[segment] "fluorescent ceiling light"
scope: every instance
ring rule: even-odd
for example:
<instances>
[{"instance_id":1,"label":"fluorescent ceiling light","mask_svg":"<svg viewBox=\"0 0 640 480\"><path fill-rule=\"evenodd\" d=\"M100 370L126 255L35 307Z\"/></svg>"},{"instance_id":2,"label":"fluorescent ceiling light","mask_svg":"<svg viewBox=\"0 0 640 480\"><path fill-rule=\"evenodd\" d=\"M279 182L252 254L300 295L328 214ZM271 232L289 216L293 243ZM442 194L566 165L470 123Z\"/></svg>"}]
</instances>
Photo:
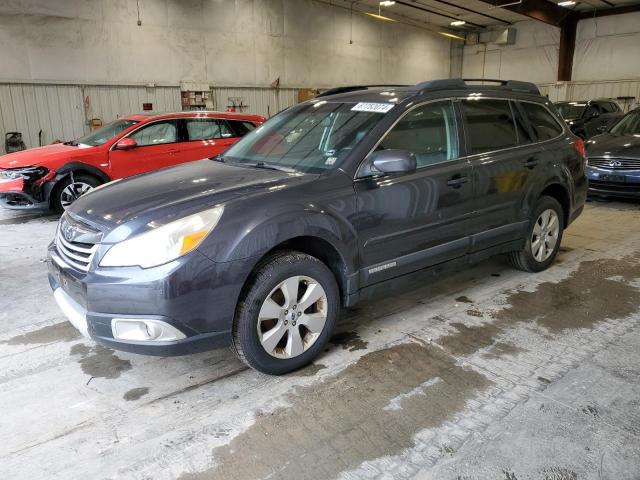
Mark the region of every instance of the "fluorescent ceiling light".
<instances>
[{"instance_id":1,"label":"fluorescent ceiling light","mask_svg":"<svg viewBox=\"0 0 640 480\"><path fill-rule=\"evenodd\" d=\"M460 20L455 20L457 21L453 21L449 24L452 26L461 26L466 24L466 21Z\"/></svg>"},{"instance_id":2,"label":"fluorescent ceiling light","mask_svg":"<svg viewBox=\"0 0 640 480\"><path fill-rule=\"evenodd\" d=\"M381 6L388 7L393 6L396 2L392 0L382 0L384 1L380 1L379 4Z\"/></svg>"},{"instance_id":3,"label":"fluorescent ceiling light","mask_svg":"<svg viewBox=\"0 0 640 480\"><path fill-rule=\"evenodd\" d=\"M450 33L444 32L437 32L440 34L446 37L458 40L465 41L465 38L461 36Z\"/></svg>"},{"instance_id":4,"label":"fluorescent ceiling light","mask_svg":"<svg viewBox=\"0 0 640 480\"><path fill-rule=\"evenodd\" d=\"M568 7L572 6L576 4L576 1L570 0L566 0L561 2L560 2L556 5L563 7Z\"/></svg>"},{"instance_id":5,"label":"fluorescent ceiling light","mask_svg":"<svg viewBox=\"0 0 640 480\"><path fill-rule=\"evenodd\" d=\"M395 22L397 21L393 19L382 15L373 13L365 12L366 14L367 15L377 19L382 20Z\"/></svg>"}]
</instances>

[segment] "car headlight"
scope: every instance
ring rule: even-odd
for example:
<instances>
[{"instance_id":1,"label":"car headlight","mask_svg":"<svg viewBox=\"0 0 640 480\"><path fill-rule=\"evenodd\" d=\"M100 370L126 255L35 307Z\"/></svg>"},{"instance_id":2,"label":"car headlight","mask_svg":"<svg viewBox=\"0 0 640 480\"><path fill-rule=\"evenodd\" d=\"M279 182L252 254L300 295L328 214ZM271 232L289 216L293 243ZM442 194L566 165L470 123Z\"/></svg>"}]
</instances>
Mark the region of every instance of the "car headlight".
<instances>
[{"instance_id":1,"label":"car headlight","mask_svg":"<svg viewBox=\"0 0 640 480\"><path fill-rule=\"evenodd\" d=\"M32 167L27 167L13 168L0 171L0 178L10 180L21 179L19 178L35 180L40 178L44 176L48 173L48 169L44 167L39 167L36 166Z\"/></svg>"},{"instance_id":2,"label":"car headlight","mask_svg":"<svg viewBox=\"0 0 640 480\"><path fill-rule=\"evenodd\" d=\"M112 246L107 252L100 262L100 266L110 267L139 266L143 268L153 267L167 263L195 249L216 226L223 212L224 206L219 206L202 212L185 217L123 241Z\"/></svg>"}]
</instances>

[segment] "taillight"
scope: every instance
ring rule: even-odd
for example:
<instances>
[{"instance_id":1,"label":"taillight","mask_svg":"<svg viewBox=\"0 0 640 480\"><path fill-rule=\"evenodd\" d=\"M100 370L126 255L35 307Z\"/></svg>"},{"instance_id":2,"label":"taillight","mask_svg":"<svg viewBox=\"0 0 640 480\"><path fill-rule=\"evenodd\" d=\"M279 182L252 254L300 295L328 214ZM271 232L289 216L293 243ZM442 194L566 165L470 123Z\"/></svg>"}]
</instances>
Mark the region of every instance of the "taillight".
<instances>
[{"instance_id":1,"label":"taillight","mask_svg":"<svg viewBox=\"0 0 640 480\"><path fill-rule=\"evenodd\" d=\"M575 140L574 146L577 152L584 158L586 158L586 154L585 143L583 139L579 138Z\"/></svg>"}]
</instances>

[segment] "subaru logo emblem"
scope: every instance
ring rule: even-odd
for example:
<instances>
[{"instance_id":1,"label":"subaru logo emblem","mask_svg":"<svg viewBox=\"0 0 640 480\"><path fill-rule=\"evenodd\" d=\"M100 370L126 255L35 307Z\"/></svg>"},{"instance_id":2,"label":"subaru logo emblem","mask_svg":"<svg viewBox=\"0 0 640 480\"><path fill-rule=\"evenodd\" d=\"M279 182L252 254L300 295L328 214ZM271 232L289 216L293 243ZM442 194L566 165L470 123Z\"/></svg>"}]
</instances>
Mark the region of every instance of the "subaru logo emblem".
<instances>
[{"instance_id":1,"label":"subaru logo emblem","mask_svg":"<svg viewBox=\"0 0 640 480\"><path fill-rule=\"evenodd\" d=\"M609 162L609 166L614 168L616 167L620 167L622 164L622 162L617 160L614 160Z\"/></svg>"}]
</instances>

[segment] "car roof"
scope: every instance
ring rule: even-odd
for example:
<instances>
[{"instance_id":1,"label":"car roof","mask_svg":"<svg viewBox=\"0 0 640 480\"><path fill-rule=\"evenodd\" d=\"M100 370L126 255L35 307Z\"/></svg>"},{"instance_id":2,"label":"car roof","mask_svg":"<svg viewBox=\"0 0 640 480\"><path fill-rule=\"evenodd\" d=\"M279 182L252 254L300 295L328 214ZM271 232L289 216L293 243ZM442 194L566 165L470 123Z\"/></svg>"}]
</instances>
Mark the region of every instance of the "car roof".
<instances>
[{"instance_id":1,"label":"car roof","mask_svg":"<svg viewBox=\"0 0 640 480\"><path fill-rule=\"evenodd\" d=\"M474 92L502 96L506 98L516 98L522 96L528 98L542 96L534 83L509 80L471 79L454 78L450 79L426 81L415 85L373 85L349 86L333 88L319 94L313 101L324 100L334 102L389 102L392 98L394 103L399 103L409 98L443 91L461 94ZM491 82L488 86L485 82Z\"/></svg>"},{"instance_id":2,"label":"car roof","mask_svg":"<svg viewBox=\"0 0 640 480\"><path fill-rule=\"evenodd\" d=\"M120 118L128 120L134 120L139 122L146 121L151 121L176 118L219 118L237 120L246 120L251 121L264 122L265 118L258 115L233 112L201 111L192 111L188 112L175 112L165 113L143 114L133 114L120 117Z\"/></svg>"}]
</instances>

